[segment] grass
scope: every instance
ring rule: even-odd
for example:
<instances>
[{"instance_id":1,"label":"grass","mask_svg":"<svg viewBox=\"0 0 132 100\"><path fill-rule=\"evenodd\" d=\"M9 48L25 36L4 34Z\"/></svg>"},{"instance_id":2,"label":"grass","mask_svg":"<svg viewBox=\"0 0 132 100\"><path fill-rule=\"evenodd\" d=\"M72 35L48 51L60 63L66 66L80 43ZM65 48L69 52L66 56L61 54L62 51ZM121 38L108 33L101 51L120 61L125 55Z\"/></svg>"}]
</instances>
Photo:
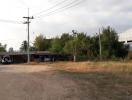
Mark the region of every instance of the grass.
<instances>
[{"instance_id":1,"label":"grass","mask_svg":"<svg viewBox=\"0 0 132 100\"><path fill-rule=\"evenodd\" d=\"M88 97L92 99L90 100L131 100L132 96L132 80L129 79L129 80L122 78L110 73L102 73L98 72L100 73L95 72L87 73L77 73L69 72L71 73L66 72L65 75L67 75L67 76L72 78L78 85L79 86L81 91L82 91L82 94L81 95L86 98Z\"/></svg>"},{"instance_id":2,"label":"grass","mask_svg":"<svg viewBox=\"0 0 132 100\"><path fill-rule=\"evenodd\" d=\"M110 61L108 62L75 62L77 63L71 62L59 62L50 64L48 65L56 67L59 70L61 74L66 76L70 78L74 81L75 81L78 86L79 86L80 94L83 98L83 100L87 100L87 98L90 98L92 100L132 100L132 62L116 62Z\"/></svg>"},{"instance_id":3,"label":"grass","mask_svg":"<svg viewBox=\"0 0 132 100\"><path fill-rule=\"evenodd\" d=\"M57 68L62 70L66 70L72 72L85 72L83 73L88 72L108 72L117 73L121 73L121 72L125 73L129 74L127 73L132 73L132 62L119 62L110 61L106 62L63 62L51 63L47 65L53 66Z\"/></svg>"},{"instance_id":4,"label":"grass","mask_svg":"<svg viewBox=\"0 0 132 100\"><path fill-rule=\"evenodd\" d=\"M118 62L110 61L108 62L99 62L93 63L97 66L101 66L105 68L111 69L111 71L118 71L122 72L120 71L127 72L132 72L132 62Z\"/></svg>"}]
</instances>

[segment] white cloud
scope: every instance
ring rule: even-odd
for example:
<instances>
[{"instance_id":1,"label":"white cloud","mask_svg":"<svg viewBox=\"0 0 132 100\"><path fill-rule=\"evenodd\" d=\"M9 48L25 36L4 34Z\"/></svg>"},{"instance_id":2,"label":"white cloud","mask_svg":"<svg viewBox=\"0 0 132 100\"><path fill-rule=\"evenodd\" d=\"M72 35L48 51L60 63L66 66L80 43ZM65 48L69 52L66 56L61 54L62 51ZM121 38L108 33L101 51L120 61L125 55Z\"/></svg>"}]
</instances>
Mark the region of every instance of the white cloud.
<instances>
[{"instance_id":1,"label":"white cloud","mask_svg":"<svg viewBox=\"0 0 132 100\"><path fill-rule=\"evenodd\" d=\"M132 1L130 0L84 0L84 3L65 11L60 13L38 19L35 17L31 24L30 31L31 36L31 40L32 42L35 37L35 36L41 33L45 35L45 36L52 37L58 35L65 32L69 32L73 29L77 30L81 32L83 31L88 33L89 34L93 34L98 31L98 28L102 26L106 26L110 25L115 28L118 32L121 32L127 30L127 29L132 27L131 19L132 17ZM39 12L50 7L58 2L60 2L60 0L2 0L0 4L0 19L4 19L20 21L26 20L21 17L26 16L27 16L27 7L31 8L30 9L30 13L31 15ZM9 47L13 47L18 50L20 46L22 41L27 39L26 26L27 25L21 24L11 24L0 22L0 42L8 44L8 49Z\"/></svg>"}]
</instances>

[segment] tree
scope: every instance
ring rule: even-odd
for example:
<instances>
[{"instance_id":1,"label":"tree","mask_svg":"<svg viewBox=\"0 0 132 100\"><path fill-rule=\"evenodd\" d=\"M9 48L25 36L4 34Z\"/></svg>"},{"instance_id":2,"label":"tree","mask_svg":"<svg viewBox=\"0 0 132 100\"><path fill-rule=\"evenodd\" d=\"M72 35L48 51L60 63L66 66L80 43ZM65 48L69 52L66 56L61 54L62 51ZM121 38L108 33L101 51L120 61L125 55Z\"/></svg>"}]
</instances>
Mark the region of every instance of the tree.
<instances>
[{"instance_id":1,"label":"tree","mask_svg":"<svg viewBox=\"0 0 132 100\"><path fill-rule=\"evenodd\" d=\"M90 38L89 48L88 53L89 57L93 59L98 58L99 54L99 40L97 36L94 36Z\"/></svg>"},{"instance_id":2,"label":"tree","mask_svg":"<svg viewBox=\"0 0 132 100\"><path fill-rule=\"evenodd\" d=\"M37 51L37 50L34 46L30 46L29 50L30 48L30 51Z\"/></svg>"},{"instance_id":3,"label":"tree","mask_svg":"<svg viewBox=\"0 0 132 100\"><path fill-rule=\"evenodd\" d=\"M6 52L6 46L8 45L2 45L0 42L0 52Z\"/></svg>"},{"instance_id":4,"label":"tree","mask_svg":"<svg viewBox=\"0 0 132 100\"><path fill-rule=\"evenodd\" d=\"M74 50L74 44L73 40L68 40L70 41L67 41L63 49L64 53L67 54L73 55L74 51L73 48Z\"/></svg>"},{"instance_id":5,"label":"tree","mask_svg":"<svg viewBox=\"0 0 132 100\"><path fill-rule=\"evenodd\" d=\"M64 47L66 42L74 38L72 37L74 36L69 35L69 33L64 33L60 36L62 37L60 38L62 43L62 47Z\"/></svg>"},{"instance_id":6,"label":"tree","mask_svg":"<svg viewBox=\"0 0 132 100\"><path fill-rule=\"evenodd\" d=\"M77 56L88 56L88 54L90 47L90 37L88 36L84 33L77 33L75 37L73 37L70 39L68 40L70 41L67 41L64 47L64 53L70 54L74 56L74 57Z\"/></svg>"},{"instance_id":7,"label":"tree","mask_svg":"<svg viewBox=\"0 0 132 100\"><path fill-rule=\"evenodd\" d=\"M14 51L13 47L10 47L9 50L9 52L14 52Z\"/></svg>"},{"instance_id":8,"label":"tree","mask_svg":"<svg viewBox=\"0 0 132 100\"><path fill-rule=\"evenodd\" d=\"M93 59L98 59L99 57L99 36L97 35L91 37L86 34L82 32L83 33L76 33L73 31L74 34L71 35L67 33L64 33L60 36L62 37L51 38L53 39L47 39L42 35L37 36L34 43L34 47L41 51L48 50L49 50L54 53L57 53L62 55L69 54L73 56L75 57L73 58L83 57ZM103 28L103 29L100 36L101 37L102 51L102 55L105 60L105 58L107 59L118 58L120 57L125 58L128 52L128 46L126 46L118 41L118 36L116 31L110 27L105 27L107 28Z\"/></svg>"},{"instance_id":9,"label":"tree","mask_svg":"<svg viewBox=\"0 0 132 100\"><path fill-rule=\"evenodd\" d=\"M22 42L20 49L20 51L26 52L28 47L28 44L26 40Z\"/></svg>"},{"instance_id":10,"label":"tree","mask_svg":"<svg viewBox=\"0 0 132 100\"><path fill-rule=\"evenodd\" d=\"M109 59L117 57L123 57L127 55L128 48L124 46L124 44L119 42L118 40L118 36L116 31L109 26L105 28L103 28L101 36L102 50L102 54L104 58Z\"/></svg>"},{"instance_id":11,"label":"tree","mask_svg":"<svg viewBox=\"0 0 132 100\"><path fill-rule=\"evenodd\" d=\"M40 35L36 37L34 42L34 46L37 50L42 51L44 51L49 50L49 49L51 45L51 39L47 39L42 35Z\"/></svg>"},{"instance_id":12,"label":"tree","mask_svg":"<svg viewBox=\"0 0 132 100\"><path fill-rule=\"evenodd\" d=\"M82 55L87 55L89 49L90 41L90 37L88 36L84 33L79 33L77 34L77 38L76 43L77 41L76 46L77 50L77 54Z\"/></svg>"},{"instance_id":13,"label":"tree","mask_svg":"<svg viewBox=\"0 0 132 100\"><path fill-rule=\"evenodd\" d=\"M53 39L51 43L51 49L50 50L55 53L60 53L58 54L62 53L62 48L63 50L61 39L60 39L57 37Z\"/></svg>"}]
</instances>

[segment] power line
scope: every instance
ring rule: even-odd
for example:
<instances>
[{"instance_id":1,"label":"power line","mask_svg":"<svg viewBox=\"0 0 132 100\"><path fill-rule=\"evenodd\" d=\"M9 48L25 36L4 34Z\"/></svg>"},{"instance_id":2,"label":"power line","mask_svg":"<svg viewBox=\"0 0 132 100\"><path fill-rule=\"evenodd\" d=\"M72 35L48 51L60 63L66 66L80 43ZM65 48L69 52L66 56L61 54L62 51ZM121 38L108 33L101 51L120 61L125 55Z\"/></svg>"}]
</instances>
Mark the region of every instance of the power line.
<instances>
[{"instance_id":1,"label":"power line","mask_svg":"<svg viewBox=\"0 0 132 100\"><path fill-rule=\"evenodd\" d=\"M66 2L68 0L64 0L60 2L47 9L41 11L35 14L33 14L33 16L36 15L40 14L44 12L46 12L53 9L59 5L60 5Z\"/></svg>"},{"instance_id":2,"label":"power line","mask_svg":"<svg viewBox=\"0 0 132 100\"><path fill-rule=\"evenodd\" d=\"M18 24L22 24L22 21L16 21L12 20L0 19L0 22L9 23Z\"/></svg>"},{"instance_id":3,"label":"power line","mask_svg":"<svg viewBox=\"0 0 132 100\"><path fill-rule=\"evenodd\" d=\"M18 0L19 2L27 8L30 6L28 5L27 4L24 0Z\"/></svg>"},{"instance_id":4,"label":"power line","mask_svg":"<svg viewBox=\"0 0 132 100\"><path fill-rule=\"evenodd\" d=\"M55 12L58 10L64 9L65 7L69 7L68 6L73 4L77 2L77 1L81 1L79 0L75 0L63 6L52 11L48 13L47 13L43 15L47 15ZM40 16L42 16L41 14Z\"/></svg>"},{"instance_id":5,"label":"power line","mask_svg":"<svg viewBox=\"0 0 132 100\"><path fill-rule=\"evenodd\" d=\"M69 9L78 5L84 1L85 0L77 0L73 1L73 2L62 7L50 12L46 14L38 16L39 19L41 16L43 17L44 15L44 17L52 15L63 11ZM76 2L75 3L75 1L76 1ZM77 3L77 1L78 1L78 2Z\"/></svg>"}]
</instances>

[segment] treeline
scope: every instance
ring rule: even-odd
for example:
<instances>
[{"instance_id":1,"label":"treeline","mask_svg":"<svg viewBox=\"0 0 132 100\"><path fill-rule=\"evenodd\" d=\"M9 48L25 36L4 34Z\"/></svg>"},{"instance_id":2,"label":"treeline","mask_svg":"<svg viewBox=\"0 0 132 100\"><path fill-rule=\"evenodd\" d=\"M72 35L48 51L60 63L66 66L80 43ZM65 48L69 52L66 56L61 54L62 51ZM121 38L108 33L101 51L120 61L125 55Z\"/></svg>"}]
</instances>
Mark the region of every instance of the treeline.
<instances>
[{"instance_id":1,"label":"treeline","mask_svg":"<svg viewBox=\"0 0 132 100\"><path fill-rule=\"evenodd\" d=\"M102 58L105 59L110 59L123 58L123 59L127 56L129 47L118 41L118 35L116 31L110 27L105 27L107 28L103 28L100 35L97 33L96 35L92 36L88 36L88 35L84 33L72 32L75 34L64 33L59 37L51 38L53 39L48 39L42 35L40 35L36 37L32 48L31 46L30 49L32 51L51 51L51 52L63 55L67 55L76 56L78 60L93 59L99 59L100 55L100 50L99 39L99 35L100 37L101 48ZM22 45L21 49L22 51L24 47L25 51L27 47L25 45L25 48L23 43ZM27 44L26 42L25 44Z\"/></svg>"},{"instance_id":2,"label":"treeline","mask_svg":"<svg viewBox=\"0 0 132 100\"><path fill-rule=\"evenodd\" d=\"M6 45L2 45L0 42L0 52L6 52Z\"/></svg>"}]
</instances>

